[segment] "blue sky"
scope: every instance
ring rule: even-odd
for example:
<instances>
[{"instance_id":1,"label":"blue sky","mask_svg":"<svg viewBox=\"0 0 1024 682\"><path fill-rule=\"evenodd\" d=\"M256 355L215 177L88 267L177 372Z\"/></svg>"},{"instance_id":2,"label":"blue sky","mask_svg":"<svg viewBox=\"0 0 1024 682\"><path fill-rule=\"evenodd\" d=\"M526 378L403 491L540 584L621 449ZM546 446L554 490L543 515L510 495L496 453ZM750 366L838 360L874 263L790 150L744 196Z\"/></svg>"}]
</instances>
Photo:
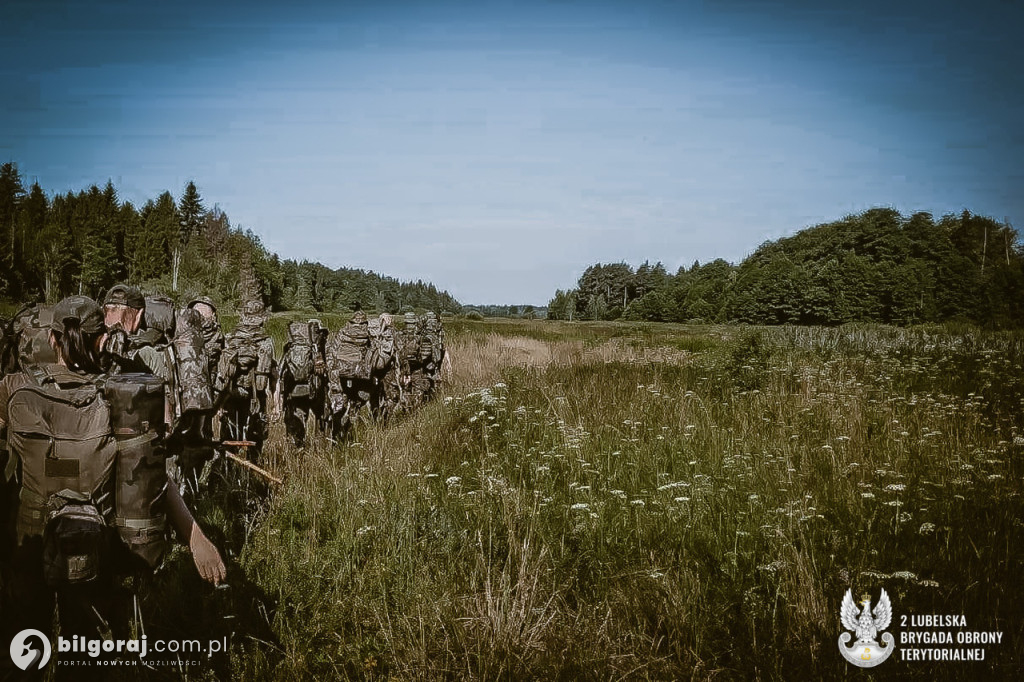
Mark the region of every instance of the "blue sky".
<instances>
[{"instance_id":1,"label":"blue sky","mask_svg":"<svg viewBox=\"0 0 1024 682\"><path fill-rule=\"evenodd\" d=\"M214 10L189 0L155 7L135 2L6 2L0 19L0 155L49 191L75 190L112 179L122 198L139 204L167 189L176 195L193 178L208 205L220 204L235 225L253 229L280 256L371 269L401 278L430 280L468 303L545 303L556 288L568 288L592 262L661 260L670 268L720 257L737 262L763 241L873 206L893 206L902 211L975 212L1024 225L1022 110L1024 106L1024 10L1019 2L726 2L218 3Z\"/></svg>"}]
</instances>

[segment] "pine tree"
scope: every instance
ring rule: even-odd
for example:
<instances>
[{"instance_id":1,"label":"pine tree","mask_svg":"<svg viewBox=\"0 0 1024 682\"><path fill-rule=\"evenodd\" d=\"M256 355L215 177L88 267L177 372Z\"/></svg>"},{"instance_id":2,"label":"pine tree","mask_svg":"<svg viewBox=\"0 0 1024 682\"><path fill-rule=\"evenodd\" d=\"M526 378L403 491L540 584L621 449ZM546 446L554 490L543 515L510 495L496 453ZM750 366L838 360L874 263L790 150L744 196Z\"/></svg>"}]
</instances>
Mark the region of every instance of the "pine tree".
<instances>
[{"instance_id":1,"label":"pine tree","mask_svg":"<svg viewBox=\"0 0 1024 682\"><path fill-rule=\"evenodd\" d=\"M172 289L177 292L181 261L186 248L193 237L199 234L202 228L205 213L199 193L194 181L189 181L181 198L178 205L179 219L179 228L176 236L172 243Z\"/></svg>"},{"instance_id":2,"label":"pine tree","mask_svg":"<svg viewBox=\"0 0 1024 682\"><path fill-rule=\"evenodd\" d=\"M0 274L0 290L10 296L20 295L20 285L14 280L20 263L18 253L23 250L16 239L18 232L16 223L18 210L25 193L17 165L11 162L0 165L0 236L4 237L2 245L9 248L0 249L0 252L7 251L0 259L4 266L2 271L8 275Z\"/></svg>"}]
</instances>

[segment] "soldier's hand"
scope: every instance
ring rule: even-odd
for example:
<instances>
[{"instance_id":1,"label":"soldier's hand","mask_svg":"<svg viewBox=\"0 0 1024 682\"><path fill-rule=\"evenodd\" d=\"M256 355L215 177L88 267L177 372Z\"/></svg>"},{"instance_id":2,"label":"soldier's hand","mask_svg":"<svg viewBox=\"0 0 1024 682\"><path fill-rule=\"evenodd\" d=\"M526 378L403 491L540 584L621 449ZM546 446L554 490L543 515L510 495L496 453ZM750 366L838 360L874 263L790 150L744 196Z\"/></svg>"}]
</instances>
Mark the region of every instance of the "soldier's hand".
<instances>
[{"instance_id":1,"label":"soldier's hand","mask_svg":"<svg viewBox=\"0 0 1024 682\"><path fill-rule=\"evenodd\" d=\"M199 528L194 523L190 541L190 548L196 568L203 579L215 585L219 585L226 577L226 568L218 550Z\"/></svg>"}]
</instances>

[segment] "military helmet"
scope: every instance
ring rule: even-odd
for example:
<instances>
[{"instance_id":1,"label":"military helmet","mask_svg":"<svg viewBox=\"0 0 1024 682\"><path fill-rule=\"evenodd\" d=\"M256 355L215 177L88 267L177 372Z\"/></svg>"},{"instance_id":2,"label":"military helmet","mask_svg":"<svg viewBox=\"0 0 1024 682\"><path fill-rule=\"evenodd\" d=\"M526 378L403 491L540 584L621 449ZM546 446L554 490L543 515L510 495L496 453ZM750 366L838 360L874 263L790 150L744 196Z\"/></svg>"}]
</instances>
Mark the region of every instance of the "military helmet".
<instances>
[{"instance_id":1,"label":"military helmet","mask_svg":"<svg viewBox=\"0 0 1024 682\"><path fill-rule=\"evenodd\" d=\"M191 308L197 304L201 303L207 305L215 311L218 309L211 298L207 296L199 296L194 298L189 301L186 307Z\"/></svg>"},{"instance_id":2,"label":"military helmet","mask_svg":"<svg viewBox=\"0 0 1024 682\"><path fill-rule=\"evenodd\" d=\"M406 325L413 325L417 324L418 320L416 315L412 312L406 312L404 315L404 321Z\"/></svg>"}]
</instances>

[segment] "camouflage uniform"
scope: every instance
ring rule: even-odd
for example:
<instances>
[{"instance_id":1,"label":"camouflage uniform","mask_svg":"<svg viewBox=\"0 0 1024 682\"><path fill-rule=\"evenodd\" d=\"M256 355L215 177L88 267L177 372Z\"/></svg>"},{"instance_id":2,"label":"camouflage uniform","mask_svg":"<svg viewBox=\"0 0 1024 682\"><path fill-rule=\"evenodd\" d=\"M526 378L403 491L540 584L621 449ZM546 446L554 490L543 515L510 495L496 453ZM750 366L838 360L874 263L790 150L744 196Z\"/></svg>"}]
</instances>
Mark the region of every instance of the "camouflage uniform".
<instances>
[{"instance_id":1,"label":"camouflage uniform","mask_svg":"<svg viewBox=\"0 0 1024 682\"><path fill-rule=\"evenodd\" d=\"M146 300L137 288L122 284L112 286L106 295L103 304L107 314L119 315L117 310L127 308L137 311L137 327L133 329L125 329L120 322L107 325L107 337L102 350L110 364L109 373L116 374L131 372L150 372L159 377L169 384L171 367L165 352L168 339L162 328L148 328L145 323Z\"/></svg>"},{"instance_id":2,"label":"camouflage uniform","mask_svg":"<svg viewBox=\"0 0 1024 682\"><path fill-rule=\"evenodd\" d=\"M194 309L186 308L176 313L174 337L168 348L173 366L172 406L174 425L169 447L172 456L170 470L179 487L193 493L198 490L199 474L206 462L214 457L212 423L215 408L212 383L208 370L201 316Z\"/></svg>"},{"instance_id":3,"label":"camouflage uniform","mask_svg":"<svg viewBox=\"0 0 1024 682\"><path fill-rule=\"evenodd\" d=\"M227 336L225 347L218 364L217 391L227 391L221 419L221 437L226 439L255 441L256 445L251 451L252 456L258 456L268 433L268 399L275 389L277 378L273 342L264 332L265 314L263 304L258 301L251 301L245 304L239 326Z\"/></svg>"},{"instance_id":4,"label":"camouflage uniform","mask_svg":"<svg viewBox=\"0 0 1024 682\"><path fill-rule=\"evenodd\" d=\"M198 330L198 338L191 345L200 350L198 363L200 376L189 378L185 383L190 386L206 386L211 394L211 409L192 412L179 432L182 437L176 479L187 484L184 489L194 493L200 484L199 475L205 464L215 457L213 424L216 410L213 388L216 382L218 361L224 348L225 341L217 316L215 303L208 297L202 296L190 300L184 309L178 313L177 330L179 334L195 334ZM190 390L188 401L202 400L203 396ZM207 317L200 314L201 305L206 307Z\"/></svg>"},{"instance_id":5,"label":"camouflage uniform","mask_svg":"<svg viewBox=\"0 0 1024 682\"><path fill-rule=\"evenodd\" d=\"M431 389L431 395L439 382L443 365L445 352L443 327L434 312L429 311L425 314L424 327L424 332L431 340L431 357L427 364L426 369L430 377Z\"/></svg>"},{"instance_id":6,"label":"camouflage uniform","mask_svg":"<svg viewBox=\"0 0 1024 682\"><path fill-rule=\"evenodd\" d=\"M412 411L428 399L433 389L432 375L427 369L427 361L421 358L421 348L424 338L424 324L412 313L406 313L400 353L402 392L402 410L407 411Z\"/></svg>"},{"instance_id":7,"label":"camouflage uniform","mask_svg":"<svg viewBox=\"0 0 1024 682\"><path fill-rule=\"evenodd\" d=\"M329 336L326 349L328 377L328 402L332 435L335 440L342 441L348 438L359 411L371 398L373 385L370 369L366 362L370 341L367 316L361 311L357 311L348 324Z\"/></svg>"},{"instance_id":8,"label":"camouflage uniform","mask_svg":"<svg viewBox=\"0 0 1024 682\"><path fill-rule=\"evenodd\" d=\"M398 375L398 336L393 328L391 315L383 314L378 318L371 321L369 327L371 334L371 374L373 381L373 389L370 402L370 409L375 418L384 421L388 420L395 412L401 395L401 390Z\"/></svg>"},{"instance_id":9,"label":"camouflage uniform","mask_svg":"<svg viewBox=\"0 0 1024 682\"><path fill-rule=\"evenodd\" d=\"M317 361L314 369L316 382L311 386L312 392L311 408L321 433L326 433L329 427L330 419L328 382L327 373L326 348L330 330L318 320L310 320L311 329L315 330L315 342Z\"/></svg>"},{"instance_id":10,"label":"camouflage uniform","mask_svg":"<svg viewBox=\"0 0 1024 682\"><path fill-rule=\"evenodd\" d=\"M306 434L306 424L309 414L322 415L323 390L326 365L320 340L322 336L320 320L311 320L307 323L293 322L289 325L289 341L284 345L280 374L281 387L283 398L283 418L287 433L296 447L302 447Z\"/></svg>"},{"instance_id":11,"label":"camouflage uniform","mask_svg":"<svg viewBox=\"0 0 1024 682\"><path fill-rule=\"evenodd\" d=\"M0 592L0 613L4 614L0 635L4 641L10 641L15 633L28 627L51 636L56 603L61 635L68 638L79 635L94 639L101 635L101 627L114 630L114 638L127 637L128 596L119 586L113 568L118 566L120 545L114 544L105 555L103 570L89 582L70 584L59 580L50 585L46 579L54 580L53 565L45 562L42 530L46 513L38 510L40 504L49 505L50 501L41 502L40 488L45 492L54 485L52 480L42 483L49 475L36 472L29 478L25 467L38 468L39 459L51 460L32 447L35 431L41 426L75 432L78 428L97 429L97 422L89 422L103 413L99 409L90 411L82 424L75 420L75 429L52 422L50 413L32 412L28 409L40 401L19 400L18 414L9 411L15 395L25 388L33 391L45 381L50 392L58 385L81 390L70 403L80 408L89 404L87 388L97 376L74 372L60 364L31 365L29 371L10 374L0 382L0 420L9 432L0 434L0 438L10 438L20 470L18 527L13 549L5 545L2 559L9 561ZM113 511L97 502L103 499L109 504L114 481L103 482L102 467L113 466L112 455L88 444L89 456L80 460L67 456L70 441L62 440L63 460L55 454L56 461L74 461L77 465L62 494L81 493L81 487L96 483L101 486L92 494L99 512L111 524ZM84 336L94 337L103 332L103 315L97 303L83 296L72 296L57 305L59 321L51 324L54 330L63 332L62 323L71 318L77 319ZM57 679L102 679L104 673L75 666L57 668ZM12 658L5 656L0 659L0 679L41 679L43 675L24 675L10 666ZM63 652L59 657L65 661L85 657ZM22 432L17 435L19 418L23 421ZM107 495L97 495L98 490L107 490ZM27 450L35 451L25 459Z\"/></svg>"}]
</instances>

